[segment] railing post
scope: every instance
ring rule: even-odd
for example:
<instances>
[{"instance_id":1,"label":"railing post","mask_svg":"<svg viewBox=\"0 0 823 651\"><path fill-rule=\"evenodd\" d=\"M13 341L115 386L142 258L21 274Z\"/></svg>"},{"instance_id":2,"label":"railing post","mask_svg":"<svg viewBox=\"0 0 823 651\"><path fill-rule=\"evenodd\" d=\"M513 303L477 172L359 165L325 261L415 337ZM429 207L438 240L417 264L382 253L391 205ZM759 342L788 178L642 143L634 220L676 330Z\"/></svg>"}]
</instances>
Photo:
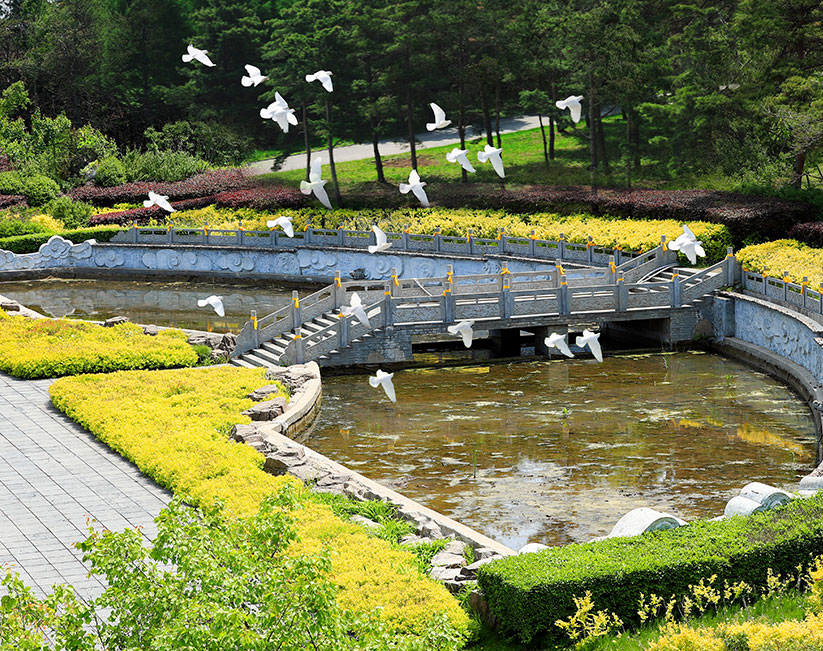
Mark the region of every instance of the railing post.
<instances>
[{"instance_id":1,"label":"railing post","mask_svg":"<svg viewBox=\"0 0 823 651\"><path fill-rule=\"evenodd\" d=\"M339 308L345 301L345 290L342 286L340 271L336 269L335 274L333 293L333 309Z\"/></svg>"},{"instance_id":2,"label":"railing post","mask_svg":"<svg viewBox=\"0 0 823 651\"><path fill-rule=\"evenodd\" d=\"M788 299L788 285L790 281L787 271L782 271L782 280L783 300L785 303Z\"/></svg>"},{"instance_id":3,"label":"railing post","mask_svg":"<svg viewBox=\"0 0 823 651\"><path fill-rule=\"evenodd\" d=\"M468 253L472 256L475 252L475 248L473 234L473 228L469 228L467 233L467 237Z\"/></svg>"},{"instance_id":4,"label":"railing post","mask_svg":"<svg viewBox=\"0 0 823 651\"><path fill-rule=\"evenodd\" d=\"M560 285L558 289L558 304L559 314L570 314L570 310L568 288L566 276L564 272L560 277Z\"/></svg>"},{"instance_id":5,"label":"railing post","mask_svg":"<svg viewBox=\"0 0 823 651\"><path fill-rule=\"evenodd\" d=\"M616 246L613 250L613 254L614 260L615 265L618 266L622 263L621 256L621 248L620 246Z\"/></svg>"},{"instance_id":6,"label":"railing post","mask_svg":"<svg viewBox=\"0 0 823 651\"><path fill-rule=\"evenodd\" d=\"M818 306L818 308L819 314L823 315L823 282L821 282L817 290L819 295Z\"/></svg>"},{"instance_id":7,"label":"railing post","mask_svg":"<svg viewBox=\"0 0 823 651\"><path fill-rule=\"evenodd\" d=\"M513 298L510 291L511 280L510 277L510 272L507 267L506 263L503 263L503 267L500 273L501 279L501 305L500 303L501 318L507 319L511 317L513 312Z\"/></svg>"},{"instance_id":8,"label":"railing post","mask_svg":"<svg viewBox=\"0 0 823 651\"><path fill-rule=\"evenodd\" d=\"M767 284L768 271L768 267L764 266L761 273L762 285L762 294L767 296L767 290L768 282Z\"/></svg>"},{"instance_id":9,"label":"railing post","mask_svg":"<svg viewBox=\"0 0 823 651\"><path fill-rule=\"evenodd\" d=\"M208 245L210 241L209 226L210 225L206 224L204 226L204 242L207 246Z\"/></svg>"},{"instance_id":10,"label":"railing post","mask_svg":"<svg viewBox=\"0 0 823 651\"><path fill-rule=\"evenodd\" d=\"M727 254L725 260L725 278L727 286L733 286L735 281L735 266L736 260L734 256L732 247L727 247Z\"/></svg>"},{"instance_id":11,"label":"railing post","mask_svg":"<svg viewBox=\"0 0 823 651\"><path fill-rule=\"evenodd\" d=\"M393 285L392 280L389 280L387 288L384 292L384 326L388 329L394 327L394 305L391 288Z\"/></svg>"},{"instance_id":12,"label":"railing post","mask_svg":"<svg viewBox=\"0 0 823 651\"><path fill-rule=\"evenodd\" d=\"M392 296L395 296L395 288L399 287L398 273L396 268L392 268L391 273L389 290Z\"/></svg>"},{"instance_id":13,"label":"railing post","mask_svg":"<svg viewBox=\"0 0 823 651\"><path fill-rule=\"evenodd\" d=\"M311 219L310 217L307 221L304 231L304 244L310 244L311 240L312 228Z\"/></svg>"},{"instance_id":14,"label":"railing post","mask_svg":"<svg viewBox=\"0 0 823 651\"><path fill-rule=\"evenodd\" d=\"M438 225L435 230L433 242L434 246L434 252L440 252L441 246L441 234L440 236L441 230Z\"/></svg>"},{"instance_id":15,"label":"railing post","mask_svg":"<svg viewBox=\"0 0 823 651\"><path fill-rule=\"evenodd\" d=\"M339 225L337 231L337 240L338 246L344 246L345 242L345 231L342 225Z\"/></svg>"},{"instance_id":16,"label":"railing post","mask_svg":"<svg viewBox=\"0 0 823 651\"><path fill-rule=\"evenodd\" d=\"M802 307L806 310L806 301L808 284L809 284L807 276L803 276L801 284L801 293Z\"/></svg>"},{"instance_id":17,"label":"railing post","mask_svg":"<svg viewBox=\"0 0 823 651\"><path fill-rule=\"evenodd\" d=\"M529 255L532 257L536 257L536 233L534 229L531 229L529 237Z\"/></svg>"},{"instance_id":18,"label":"railing post","mask_svg":"<svg viewBox=\"0 0 823 651\"><path fill-rule=\"evenodd\" d=\"M242 226L242 222L240 222L238 227L237 234L238 241L237 242L238 246L243 246L244 242L244 230Z\"/></svg>"},{"instance_id":19,"label":"railing post","mask_svg":"<svg viewBox=\"0 0 823 651\"><path fill-rule=\"evenodd\" d=\"M350 345L349 322L349 318L341 314L340 313L339 344L340 348L345 348Z\"/></svg>"},{"instance_id":20,"label":"railing post","mask_svg":"<svg viewBox=\"0 0 823 651\"><path fill-rule=\"evenodd\" d=\"M400 243L403 250L408 250L409 246L409 241L408 243L409 235L409 227L408 223L402 227L401 239Z\"/></svg>"},{"instance_id":21,"label":"railing post","mask_svg":"<svg viewBox=\"0 0 823 651\"><path fill-rule=\"evenodd\" d=\"M586 245L587 251L587 260L590 265L593 263L593 249L594 245L593 241L592 236L588 236Z\"/></svg>"},{"instance_id":22,"label":"railing post","mask_svg":"<svg viewBox=\"0 0 823 651\"><path fill-rule=\"evenodd\" d=\"M296 348L296 355L298 364L303 364L305 361L305 342L302 336L299 331L295 336Z\"/></svg>"},{"instance_id":23,"label":"railing post","mask_svg":"<svg viewBox=\"0 0 823 651\"><path fill-rule=\"evenodd\" d=\"M674 272L670 281L670 299L671 307L676 308L681 307L681 286L678 273Z\"/></svg>"},{"instance_id":24,"label":"railing post","mask_svg":"<svg viewBox=\"0 0 823 651\"><path fill-rule=\"evenodd\" d=\"M561 264L557 261L555 261L555 268L554 281L555 287L560 287L562 279L565 279L565 272Z\"/></svg>"},{"instance_id":25,"label":"railing post","mask_svg":"<svg viewBox=\"0 0 823 651\"><path fill-rule=\"evenodd\" d=\"M269 237L270 241L270 245L272 248L276 248L278 244L278 237L276 228L270 228L270 235Z\"/></svg>"},{"instance_id":26,"label":"railing post","mask_svg":"<svg viewBox=\"0 0 823 651\"><path fill-rule=\"evenodd\" d=\"M138 241L138 227L135 223L131 231L131 242L136 244Z\"/></svg>"},{"instance_id":27,"label":"railing post","mask_svg":"<svg viewBox=\"0 0 823 651\"><path fill-rule=\"evenodd\" d=\"M621 277L616 279L615 290L615 309L619 312L625 312L628 308L628 290L624 283L624 279Z\"/></svg>"},{"instance_id":28,"label":"railing post","mask_svg":"<svg viewBox=\"0 0 823 651\"><path fill-rule=\"evenodd\" d=\"M505 228L500 227L499 231L498 240L499 244L498 245L498 253L505 253L506 249L507 237L505 233Z\"/></svg>"},{"instance_id":29,"label":"railing post","mask_svg":"<svg viewBox=\"0 0 823 651\"><path fill-rule=\"evenodd\" d=\"M565 234L561 232L558 244L558 259L562 260L565 259L565 249L566 245Z\"/></svg>"},{"instance_id":30,"label":"railing post","mask_svg":"<svg viewBox=\"0 0 823 651\"><path fill-rule=\"evenodd\" d=\"M610 281L613 284L616 280L616 271L615 256L611 255L609 259Z\"/></svg>"},{"instance_id":31,"label":"railing post","mask_svg":"<svg viewBox=\"0 0 823 651\"><path fill-rule=\"evenodd\" d=\"M250 315L250 320L252 324L253 330L254 335L255 347L259 347L260 343L259 338L258 319L256 310L251 310Z\"/></svg>"},{"instance_id":32,"label":"railing post","mask_svg":"<svg viewBox=\"0 0 823 651\"><path fill-rule=\"evenodd\" d=\"M660 247L655 254L656 266L659 267L667 264L667 260L666 253L668 253L667 239L665 235L662 235Z\"/></svg>"},{"instance_id":33,"label":"railing post","mask_svg":"<svg viewBox=\"0 0 823 651\"><path fill-rule=\"evenodd\" d=\"M297 291L292 291L292 304L291 308L293 323L293 329L298 330L302 324L302 320L299 299Z\"/></svg>"},{"instance_id":34,"label":"railing post","mask_svg":"<svg viewBox=\"0 0 823 651\"><path fill-rule=\"evenodd\" d=\"M174 230L172 226L170 224L167 229L167 233L166 240L169 244L173 243L174 234Z\"/></svg>"}]
</instances>

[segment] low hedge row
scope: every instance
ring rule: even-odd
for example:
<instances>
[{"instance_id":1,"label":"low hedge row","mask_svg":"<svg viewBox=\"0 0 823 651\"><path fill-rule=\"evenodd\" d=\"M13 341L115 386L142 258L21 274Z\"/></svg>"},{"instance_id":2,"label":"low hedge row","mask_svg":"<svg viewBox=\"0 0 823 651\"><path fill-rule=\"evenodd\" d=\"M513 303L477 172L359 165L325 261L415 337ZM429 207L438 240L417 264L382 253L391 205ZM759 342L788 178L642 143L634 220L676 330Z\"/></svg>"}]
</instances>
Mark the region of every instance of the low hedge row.
<instances>
[{"instance_id":1,"label":"low hedge row","mask_svg":"<svg viewBox=\"0 0 823 651\"><path fill-rule=\"evenodd\" d=\"M17 254L24 254L37 252L40 246L45 243L54 235L58 235L76 244L81 243L89 239L94 239L100 242L110 241L121 228L114 226L104 226L93 228L79 229L57 232L50 231L0 238L0 250L10 251Z\"/></svg>"},{"instance_id":2,"label":"low hedge row","mask_svg":"<svg viewBox=\"0 0 823 651\"><path fill-rule=\"evenodd\" d=\"M792 282L800 283L804 277L808 277L811 288L818 289L823 280L823 249L813 248L795 240L788 240L784 239L745 247L735 254L744 269L759 272L764 268L768 268L768 275L782 279L784 271L788 273L788 277Z\"/></svg>"},{"instance_id":3,"label":"low hedge row","mask_svg":"<svg viewBox=\"0 0 823 651\"><path fill-rule=\"evenodd\" d=\"M56 319L32 319L19 316L12 316L0 311L0 370L17 377L29 379L114 371L128 369L154 369L191 366L197 363L198 356L193 347L187 343L187 336L180 330L164 330L155 336L144 335L141 327L128 323L109 328L86 322Z\"/></svg>"},{"instance_id":4,"label":"low hedge row","mask_svg":"<svg viewBox=\"0 0 823 651\"><path fill-rule=\"evenodd\" d=\"M247 186L249 181L240 169L223 169L209 171L178 182L146 182L142 181L123 184L111 187L101 187L93 185L85 185L71 190L68 194L73 200L87 202L97 206L111 206L121 203L138 203L146 199L150 190L163 195L167 195L172 202L215 195L221 192L240 189Z\"/></svg>"},{"instance_id":5,"label":"low hedge row","mask_svg":"<svg viewBox=\"0 0 823 651\"><path fill-rule=\"evenodd\" d=\"M165 222L168 216L167 212L157 206L147 207L141 207L111 212L103 212L92 216L89 221L90 226L109 225L120 225L133 224L144 225L150 222ZM215 195L201 197L171 202L172 207L180 211L195 209L211 205L215 202Z\"/></svg>"},{"instance_id":6,"label":"low hedge row","mask_svg":"<svg viewBox=\"0 0 823 651\"><path fill-rule=\"evenodd\" d=\"M250 422L239 413L254 404L244 396L267 383L263 369L213 368L147 372L141 371L63 378L50 388L53 404L105 443L136 464L140 470L194 505L208 505L216 498L224 500L229 513L244 517L256 513L262 500L292 479L270 475L263 470L264 457L249 446L232 443L228 435L233 424ZM299 540L290 546L290 552L316 554L327 544L332 550L331 578L340 588L337 599L343 609L364 613L377 612L398 635L423 633L434 614L445 614L445 620L459 635L467 633L469 619L445 588L419 573L412 553L391 547L388 542L368 536L362 528L337 518L328 506L307 500L294 514Z\"/></svg>"},{"instance_id":7,"label":"low hedge row","mask_svg":"<svg viewBox=\"0 0 823 651\"><path fill-rule=\"evenodd\" d=\"M700 521L672 530L628 538L615 538L587 544L576 544L508 558L485 565L479 570L478 581L491 609L506 630L527 643L541 635L557 636L556 620L568 618L575 613L574 597L590 591L597 608L616 613L626 624L637 624L640 595L682 595L702 579L716 574L719 583L743 581L757 587L766 585L767 569L785 575L796 571L796 566L810 562L814 556L823 553L823 493L810 498L795 500L784 507L746 517L734 517L720 522Z\"/></svg>"}]
</instances>

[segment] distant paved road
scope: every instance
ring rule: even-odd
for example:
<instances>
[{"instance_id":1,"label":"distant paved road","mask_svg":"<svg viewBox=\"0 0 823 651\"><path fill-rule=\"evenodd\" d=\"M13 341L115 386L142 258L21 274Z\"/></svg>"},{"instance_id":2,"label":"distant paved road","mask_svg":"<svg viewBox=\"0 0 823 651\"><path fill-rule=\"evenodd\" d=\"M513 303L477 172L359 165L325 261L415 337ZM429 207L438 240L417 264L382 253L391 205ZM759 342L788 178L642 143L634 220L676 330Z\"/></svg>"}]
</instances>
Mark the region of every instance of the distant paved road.
<instances>
[{"instance_id":1,"label":"distant paved road","mask_svg":"<svg viewBox=\"0 0 823 651\"><path fill-rule=\"evenodd\" d=\"M416 135L419 149L460 143L456 127L432 132L425 132ZM373 158L373 146L369 144L358 144L334 149L335 162L341 162ZM501 119L501 134L539 128L538 116L522 116L513 118ZM409 151L408 142L396 142L392 140L381 140L379 146L381 155L401 154ZM296 154L286 158L282 166L276 171L288 171L306 168L306 154ZM273 160L269 159L251 164L245 169L252 175L258 175L271 172ZM475 138L484 132L472 132L470 137Z\"/></svg>"},{"instance_id":2,"label":"distant paved road","mask_svg":"<svg viewBox=\"0 0 823 651\"><path fill-rule=\"evenodd\" d=\"M97 520L96 527L118 530L141 525L147 538L157 534L153 519L171 498L170 494L51 405L47 389L53 380L23 381L0 373L0 565L9 564L41 597L55 583L72 583L81 597L88 599L98 595L104 587L96 577L90 578L73 543L85 539L87 516Z\"/></svg>"}]
</instances>

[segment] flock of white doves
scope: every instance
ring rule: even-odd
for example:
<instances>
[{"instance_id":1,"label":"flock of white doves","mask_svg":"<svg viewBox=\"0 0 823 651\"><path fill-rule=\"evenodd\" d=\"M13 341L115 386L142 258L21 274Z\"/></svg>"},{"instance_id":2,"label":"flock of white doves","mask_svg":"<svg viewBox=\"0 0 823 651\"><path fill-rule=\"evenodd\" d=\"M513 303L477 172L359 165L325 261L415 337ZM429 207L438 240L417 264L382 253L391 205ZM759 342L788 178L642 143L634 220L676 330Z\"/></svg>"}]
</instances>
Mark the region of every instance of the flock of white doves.
<instances>
[{"instance_id":1,"label":"flock of white doves","mask_svg":"<svg viewBox=\"0 0 823 651\"><path fill-rule=\"evenodd\" d=\"M290 125L295 126L299 123L293 111L279 92L275 92L275 101L260 110L261 118L275 121L284 133L288 133ZM322 157L311 159L309 182L301 181L300 188L304 195L313 194L328 210L332 207L324 187L326 181L321 178ZM668 245L671 250L681 250L695 264L697 255L705 255L700 243L688 227L684 225L684 234ZM412 168L408 183L401 183L398 188L402 194L413 193L424 208L430 205L418 172ZM486 144L484 150L476 153L480 163L490 162L498 177L505 178L505 173L501 156L503 150ZM576 337L576 345L581 348L588 348L599 363L603 361L599 338L600 334L584 329L582 335ZM343 316L355 316L367 328L371 328L368 315L357 292L351 295L350 306L342 306L340 310ZM396 403L396 393L392 382L393 374L378 369L375 376L369 377L371 387L381 386L390 400ZM461 337L466 348L472 346L474 321L465 320L447 328L449 333ZM581 118L581 96L571 96L556 102L557 109L570 111L571 120L577 124ZM567 357L575 357L567 343L565 334L552 333L544 341L547 348L554 348ZM470 174L476 171L467 157L469 152L456 147L445 156L448 162L457 163ZM442 108L435 103L430 103L435 120L425 124L428 131L445 128L451 124ZM208 67L215 67L207 52L189 45L186 54L182 55L183 62L196 61ZM243 87L255 87L267 79L254 65L245 65L246 75L242 76L241 83ZM332 71L320 70L304 77L307 82L319 81L326 92L333 93ZM384 231L374 224L373 229L376 244L368 247L369 253L383 252L391 246ZM155 205L170 213L175 211L166 197L150 191L144 206L149 207ZM294 237L294 232L290 216L281 216L266 223L269 228L281 228L288 237ZM214 295L198 301L198 307L211 306L220 317L226 316L221 296Z\"/></svg>"}]
</instances>

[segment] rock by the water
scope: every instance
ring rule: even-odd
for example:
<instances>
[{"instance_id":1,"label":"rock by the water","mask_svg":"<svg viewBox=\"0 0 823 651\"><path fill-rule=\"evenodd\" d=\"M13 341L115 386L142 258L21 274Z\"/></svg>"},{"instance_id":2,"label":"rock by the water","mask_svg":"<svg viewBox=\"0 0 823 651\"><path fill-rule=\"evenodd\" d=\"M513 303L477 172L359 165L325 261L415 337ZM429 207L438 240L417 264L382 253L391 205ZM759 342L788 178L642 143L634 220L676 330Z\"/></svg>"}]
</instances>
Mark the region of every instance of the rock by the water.
<instances>
[{"instance_id":1,"label":"rock by the water","mask_svg":"<svg viewBox=\"0 0 823 651\"><path fill-rule=\"evenodd\" d=\"M444 550L434 555L431 561L432 566L447 567L462 567L466 565L466 560L463 555L451 553Z\"/></svg>"},{"instance_id":2,"label":"rock by the water","mask_svg":"<svg viewBox=\"0 0 823 651\"><path fill-rule=\"evenodd\" d=\"M254 421L269 421L273 420L284 413L286 406L286 399L281 396L261 402L243 411L242 414L250 417Z\"/></svg>"},{"instance_id":3,"label":"rock by the water","mask_svg":"<svg viewBox=\"0 0 823 651\"><path fill-rule=\"evenodd\" d=\"M160 333L160 328L155 325L145 325L143 328L144 335L155 336Z\"/></svg>"},{"instance_id":4,"label":"rock by the water","mask_svg":"<svg viewBox=\"0 0 823 651\"><path fill-rule=\"evenodd\" d=\"M124 316L116 316L105 320L102 325L105 327L111 327L125 323L130 322L130 319Z\"/></svg>"},{"instance_id":5,"label":"rock by the water","mask_svg":"<svg viewBox=\"0 0 823 651\"><path fill-rule=\"evenodd\" d=\"M373 531L378 529L382 526L376 522L365 517L360 515L355 515L350 518L350 521L354 523L364 527L369 530Z\"/></svg>"},{"instance_id":6,"label":"rock by the water","mask_svg":"<svg viewBox=\"0 0 823 651\"><path fill-rule=\"evenodd\" d=\"M281 387L277 385L271 384L262 387L253 391L245 397L256 402L259 402L268 399L270 395L279 393L281 391Z\"/></svg>"}]
</instances>

